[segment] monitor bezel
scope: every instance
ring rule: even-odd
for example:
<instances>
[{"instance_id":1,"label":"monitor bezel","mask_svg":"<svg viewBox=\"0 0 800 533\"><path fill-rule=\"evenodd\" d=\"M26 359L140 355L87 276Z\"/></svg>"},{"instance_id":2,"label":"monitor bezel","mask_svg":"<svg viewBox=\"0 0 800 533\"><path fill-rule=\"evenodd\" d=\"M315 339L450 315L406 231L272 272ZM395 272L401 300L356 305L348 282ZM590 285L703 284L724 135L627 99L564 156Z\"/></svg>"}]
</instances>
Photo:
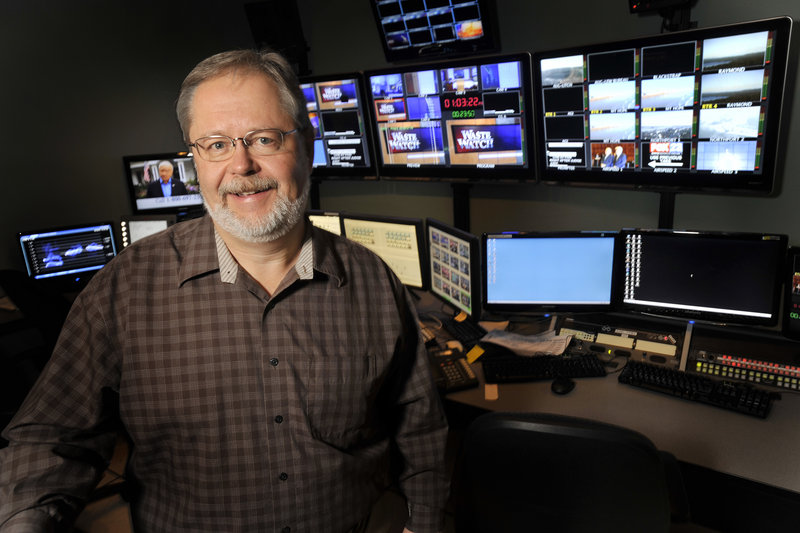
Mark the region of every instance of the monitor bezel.
<instances>
[{"instance_id":1,"label":"monitor bezel","mask_svg":"<svg viewBox=\"0 0 800 533\"><path fill-rule=\"evenodd\" d=\"M531 67L531 54L527 52L519 52L434 61L430 62L398 65L397 66L364 71L365 90L369 104L369 116L374 145L375 161L378 176L383 180L440 181L474 183L533 183L537 181L535 170L533 113ZM390 74L402 74L419 71L506 62L519 61L521 72L521 84L520 91L523 101L523 143L522 150L527 161L527 166L507 165L482 168L469 165L422 165L411 167L407 165L392 165L384 162L379 139L380 132L375 110L375 103L370 82L371 76Z\"/></svg>"},{"instance_id":2,"label":"monitor bezel","mask_svg":"<svg viewBox=\"0 0 800 533\"><path fill-rule=\"evenodd\" d=\"M534 112L533 116L536 140L535 159L536 172L541 182L552 185L672 192L767 196L774 194L779 190L785 144L782 133L786 130L785 103L786 81L789 75L790 40L793 22L790 17L783 16L706 28L645 36L638 38L535 52L532 58ZM715 174L710 171L695 173L663 173L634 171L606 172L581 169L562 171L548 167L546 141L544 134L545 112L543 108L543 98L541 72L541 59L557 57L682 42L688 40L713 38L766 30L775 31L774 53L771 61L773 65L765 132L760 137L767 140L762 152L761 174Z\"/></svg>"},{"instance_id":3,"label":"monitor bezel","mask_svg":"<svg viewBox=\"0 0 800 533\"><path fill-rule=\"evenodd\" d=\"M392 63L408 61L416 61L440 58L448 58L493 52L500 50L500 43L497 19L496 0L476 0L480 10L482 27L484 33L482 37L466 40L458 40L437 45L415 46L399 49L390 48L387 37L383 29L381 19L376 0L370 0L374 22L384 53L387 62ZM425 9L426 14L429 9Z\"/></svg>"},{"instance_id":4,"label":"monitor bezel","mask_svg":"<svg viewBox=\"0 0 800 533\"><path fill-rule=\"evenodd\" d=\"M482 310L483 300L482 294L483 286L483 275L481 270L482 256L481 242L480 237L436 219L430 217L426 219L425 234L427 246L426 253L428 260L428 291L435 297L456 310L456 315L464 310L453 304L451 300L436 292L433 287L433 278L430 235L430 227L447 233L469 243L470 251L470 276L471 284L470 297L472 302L472 312L468 315L470 319L476 322L480 319Z\"/></svg>"},{"instance_id":5,"label":"monitor bezel","mask_svg":"<svg viewBox=\"0 0 800 533\"><path fill-rule=\"evenodd\" d=\"M517 231L484 233L481 238L482 252L482 268L481 273L482 281L483 309L487 312L503 315L540 315L612 312L616 310L621 279L620 268L623 258L619 231L578 231ZM557 238L607 238L612 236L614 249L612 255L611 278L611 284L608 303L598 304L542 303L498 303L489 301L487 272L488 266L488 259L484 256L488 253L487 242L490 238L515 239Z\"/></svg>"},{"instance_id":6,"label":"monitor bezel","mask_svg":"<svg viewBox=\"0 0 800 533\"><path fill-rule=\"evenodd\" d=\"M771 327L777 324L781 315L782 290L785 273L786 257L788 246L788 236L784 234L739 232L680 230L656 229L623 229L620 233L621 244L623 248L628 235L635 233L645 235L664 236L685 239L698 238L749 241L778 241L783 253L777 263L771 298L770 318L753 317L708 311L689 310L626 302L622 288L619 292L618 309L624 313L654 316L663 318L712 324ZM620 268L626 268L624 257ZM619 280L624 284L624 279Z\"/></svg>"},{"instance_id":7,"label":"monitor bezel","mask_svg":"<svg viewBox=\"0 0 800 533\"><path fill-rule=\"evenodd\" d=\"M362 167L344 167L322 166L312 168L311 179L315 181L332 180L378 180L376 169L375 150L369 108L369 102L366 97L365 80L362 72L350 72L346 73L303 76L299 78L299 85L332 81L355 79L357 83L358 97L360 101L360 106L363 134L366 146L364 151L369 159L369 165Z\"/></svg>"},{"instance_id":8,"label":"monitor bezel","mask_svg":"<svg viewBox=\"0 0 800 533\"><path fill-rule=\"evenodd\" d=\"M172 214L176 215L179 220L200 216L204 211L204 206L198 184L198 191L196 195L201 203L185 206L172 206L163 208L143 209L138 206L137 202L136 191L131 170L131 163L143 162L156 160L193 159L193 155L191 151L180 151L176 152L169 152L135 155L127 155L122 158L124 170L124 175L129 196L129 201L133 215L149 215Z\"/></svg>"},{"instance_id":9,"label":"monitor bezel","mask_svg":"<svg viewBox=\"0 0 800 533\"><path fill-rule=\"evenodd\" d=\"M428 271L428 261L426 247L427 242L425 236L424 219L389 215L383 215L360 213L344 212L340 212L340 219L342 226L342 236L347 238L345 219L361 220L384 223L393 223L414 226L419 250L419 261L420 263L422 286L409 285L405 285L406 287L425 291L428 290L428 282L430 278Z\"/></svg>"}]
</instances>

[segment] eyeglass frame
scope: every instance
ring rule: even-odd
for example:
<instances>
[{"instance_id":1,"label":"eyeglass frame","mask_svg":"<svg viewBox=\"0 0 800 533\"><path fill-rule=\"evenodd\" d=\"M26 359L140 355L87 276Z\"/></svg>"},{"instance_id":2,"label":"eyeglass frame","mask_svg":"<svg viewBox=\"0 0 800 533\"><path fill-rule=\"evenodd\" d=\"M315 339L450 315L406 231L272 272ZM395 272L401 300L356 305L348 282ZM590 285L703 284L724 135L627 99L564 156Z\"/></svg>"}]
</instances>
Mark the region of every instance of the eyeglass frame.
<instances>
[{"instance_id":1,"label":"eyeglass frame","mask_svg":"<svg viewBox=\"0 0 800 533\"><path fill-rule=\"evenodd\" d=\"M197 144L197 141L204 139L226 139L231 142L233 149L227 158L216 160L208 160L205 156L201 156L204 160L211 162L217 162L226 161L234 156L237 145L235 141L240 141L245 148L252 146L244 139L253 133L264 131L274 131L280 133L281 137L281 149L271 154L265 155L276 155L282 152L286 136L303 130L303 127L297 127L291 130L285 131L275 128L260 128L246 133L241 137L233 138L229 136L221 134L215 135L211 135L198 138L193 142L187 143L188 147L197 148L198 154L203 154L207 149Z\"/></svg>"}]
</instances>

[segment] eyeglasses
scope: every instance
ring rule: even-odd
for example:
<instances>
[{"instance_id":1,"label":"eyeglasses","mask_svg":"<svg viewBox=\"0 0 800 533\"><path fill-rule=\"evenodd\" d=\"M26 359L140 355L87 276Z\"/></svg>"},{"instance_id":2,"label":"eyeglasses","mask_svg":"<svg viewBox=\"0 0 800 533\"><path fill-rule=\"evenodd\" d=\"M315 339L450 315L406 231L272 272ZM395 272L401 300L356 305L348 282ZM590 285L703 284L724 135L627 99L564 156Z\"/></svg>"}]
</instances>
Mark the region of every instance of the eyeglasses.
<instances>
[{"instance_id":1,"label":"eyeglasses","mask_svg":"<svg viewBox=\"0 0 800 533\"><path fill-rule=\"evenodd\" d=\"M215 135L199 138L187 146L198 148L197 153L204 159L211 162L217 162L226 160L232 157L236 148L236 141L240 141L252 154L261 156L272 155L282 152L284 148L285 136L297 132L301 128L296 128L289 131L282 131L278 129L263 129L252 131L239 138L233 138L223 135Z\"/></svg>"}]
</instances>

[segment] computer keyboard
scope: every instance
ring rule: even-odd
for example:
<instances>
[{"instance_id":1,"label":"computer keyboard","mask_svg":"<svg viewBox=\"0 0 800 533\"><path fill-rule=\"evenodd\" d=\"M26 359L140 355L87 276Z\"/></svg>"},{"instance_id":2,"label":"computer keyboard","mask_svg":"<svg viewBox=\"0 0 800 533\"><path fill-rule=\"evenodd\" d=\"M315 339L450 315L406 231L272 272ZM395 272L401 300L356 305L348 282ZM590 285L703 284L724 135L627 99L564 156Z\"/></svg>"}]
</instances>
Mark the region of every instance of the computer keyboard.
<instances>
[{"instance_id":1,"label":"computer keyboard","mask_svg":"<svg viewBox=\"0 0 800 533\"><path fill-rule=\"evenodd\" d=\"M522 356L497 356L481 359L486 383L502 383L525 382L541 380L550 380L559 377L573 378L592 377L602 377L606 375L605 366L595 355L576 354L574 355L541 355L528 357Z\"/></svg>"},{"instance_id":2,"label":"computer keyboard","mask_svg":"<svg viewBox=\"0 0 800 533\"><path fill-rule=\"evenodd\" d=\"M453 338L461 343L465 351L473 347L487 332L480 324L469 319L461 321L457 321L452 318L442 320L442 324L444 328Z\"/></svg>"},{"instance_id":3,"label":"computer keyboard","mask_svg":"<svg viewBox=\"0 0 800 533\"><path fill-rule=\"evenodd\" d=\"M770 410L773 400L780 398L779 394L756 388L749 384L713 379L702 375L684 372L675 369L637 361L629 361L619 375L619 382L641 388L659 392L761 418L766 418Z\"/></svg>"}]
</instances>

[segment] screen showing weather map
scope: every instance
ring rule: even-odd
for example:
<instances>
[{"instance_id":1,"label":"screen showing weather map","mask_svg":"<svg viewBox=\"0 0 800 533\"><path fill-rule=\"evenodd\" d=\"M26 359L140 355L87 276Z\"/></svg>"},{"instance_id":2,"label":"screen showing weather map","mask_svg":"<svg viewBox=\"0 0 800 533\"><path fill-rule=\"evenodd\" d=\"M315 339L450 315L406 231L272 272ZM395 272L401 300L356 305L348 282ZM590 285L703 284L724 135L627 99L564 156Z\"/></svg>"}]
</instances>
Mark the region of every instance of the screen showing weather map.
<instances>
[{"instance_id":1,"label":"screen showing weather map","mask_svg":"<svg viewBox=\"0 0 800 533\"><path fill-rule=\"evenodd\" d=\"M543 181L581 181L612 184L665 185L751 189L769 191L773 181L790 24L786 17L723 27L674 33L646 38L539 53L533 57L538 143L537 161Z\"/></svg>"},{"instance_id":2,"label":"screen showing weather map","mask_svg":"<svg viewBox=\"0 0 800 533\"><path fill-rule=\"evenodd\" d=\"M63 276L70 276L97 271L107 264L117 254L112 223L97 224L24 233L19 235L19 240L28 273L31 278L38 280Z\"/></svg>"}]
</instances>

